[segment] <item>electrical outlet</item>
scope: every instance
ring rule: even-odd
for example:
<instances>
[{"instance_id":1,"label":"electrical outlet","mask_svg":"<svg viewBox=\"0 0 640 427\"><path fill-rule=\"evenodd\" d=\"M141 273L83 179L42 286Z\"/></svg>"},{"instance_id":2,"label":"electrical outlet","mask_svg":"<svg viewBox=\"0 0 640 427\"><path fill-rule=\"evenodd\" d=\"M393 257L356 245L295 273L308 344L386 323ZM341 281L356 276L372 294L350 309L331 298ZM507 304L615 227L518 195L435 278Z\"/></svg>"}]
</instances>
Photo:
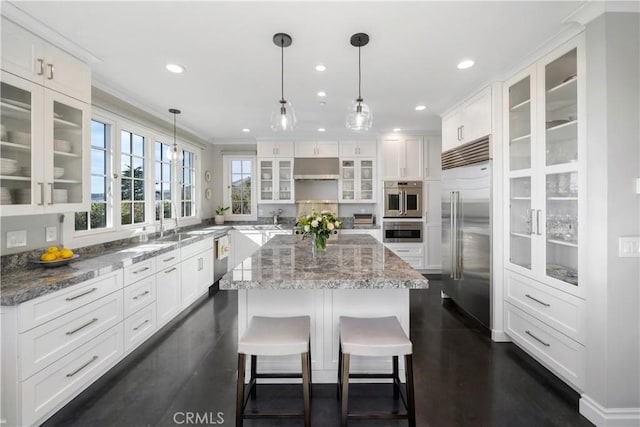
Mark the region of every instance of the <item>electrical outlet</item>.
<instances>
[{"instance_id":1,"label":"electrical outlet","mask_svg":"<svg viewBox=\"0 0 640 427\"><path fill-rule=\"evenodd\" d=\"M57 238L57 229L54 225L50 227L46 227L45 237L45 241L48 242L55 241Z\"/></svg>"},{"instance_id":2,"label":"electrical outlet","mask_svg":"<svg viewBox=\"0 0 640 427\"><path fill-rule=\"evenodd\" d=\"M26 246L27 244L27 233L25 229L20 231L15 231L7 232L7 239L6 245L7 243L7 248L12 248Z\"/></svg>"},{"instance_id":3,"label":"electrical outlet","mask_svg":"<svg viewBox=\"0 0 640 427\"><path fill-rule=\"evenodd\" d=\"M619 237L619 257L640 257L640 236L627 236L625 237Z\"/></svg>"}]
</instances>

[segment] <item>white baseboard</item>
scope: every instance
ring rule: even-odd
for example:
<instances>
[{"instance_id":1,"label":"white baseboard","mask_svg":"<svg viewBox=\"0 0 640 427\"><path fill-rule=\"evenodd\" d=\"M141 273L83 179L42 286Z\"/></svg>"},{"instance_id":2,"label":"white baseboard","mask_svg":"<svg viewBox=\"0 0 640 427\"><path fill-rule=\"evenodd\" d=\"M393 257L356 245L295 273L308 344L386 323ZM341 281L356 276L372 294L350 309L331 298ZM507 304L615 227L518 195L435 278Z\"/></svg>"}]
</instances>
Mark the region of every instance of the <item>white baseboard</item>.
<instances>
[{"instance_id":1,"label":"white baseboard","mask_svg":"<svg viewBox=\"0 0 640 427\"><path fill-rule=\"evenodd\" d=\"M500 330L492 330L491 333L491 337L494 342L509 342L513 341L511 339L504 331Z\"/></svg>"},{"instance_id":2,"label":"white baseboard","mask_svg":"<svg viewBox=\"0 0 640 427\"><path fill-rule=\"evenodd\" d=\"M599 427L636 427L640 425L640 408L605 408L589 397L583 394L579 403L579 412L592 423Z\"/></svg>"}]
</instances>

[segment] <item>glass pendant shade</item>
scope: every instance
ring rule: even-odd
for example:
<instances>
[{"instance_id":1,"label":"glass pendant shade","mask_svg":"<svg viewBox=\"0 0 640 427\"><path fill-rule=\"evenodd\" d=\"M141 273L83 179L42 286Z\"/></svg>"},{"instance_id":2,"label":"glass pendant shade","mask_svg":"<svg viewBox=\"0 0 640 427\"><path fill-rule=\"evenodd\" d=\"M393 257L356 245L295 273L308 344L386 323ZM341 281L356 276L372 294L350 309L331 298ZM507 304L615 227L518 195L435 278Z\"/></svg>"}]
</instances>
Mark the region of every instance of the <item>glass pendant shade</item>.
<instances>
[{"instance_id":1,"label":"glass pendant shade","mask_svg":"<svg viewBox=\"0 0 640 427\"><path fill-rule=\"evenodd\" d=\"M172 109L167 110L174 115L173 131L174 135L173 136L174 142L173 146L170 146L167 150L167 159L175 161L179 161L183 159L183 155L177 144L177 137L176 116L182 112L177 109L172 108Z\"/></svg>"},{"instance_id":2,"label":"glass pendant shade","mask_svg":"<svg viewBox=\"0 0 640 427\"><path fill-rule=\"evenodd\" d=\"M349 110L346 121L346 127L351 130L356 131L368 131L372 125L372 118L373 114L368 105L364 103L362 99L358 99L353 102Z\"/></svg>"},{"instance_id":3,"label":"glass pendant shade","mask_svg":"<svg viewBox=\"0 0 640 427\"><path fill-rule=\"evenodd\" d=\"M290 132L295 128L297 121L294 109L290 103L284 100L280 100L272 112L271 117L271 128L273 131L284 132Z\"/></svg>"}]
</instances>

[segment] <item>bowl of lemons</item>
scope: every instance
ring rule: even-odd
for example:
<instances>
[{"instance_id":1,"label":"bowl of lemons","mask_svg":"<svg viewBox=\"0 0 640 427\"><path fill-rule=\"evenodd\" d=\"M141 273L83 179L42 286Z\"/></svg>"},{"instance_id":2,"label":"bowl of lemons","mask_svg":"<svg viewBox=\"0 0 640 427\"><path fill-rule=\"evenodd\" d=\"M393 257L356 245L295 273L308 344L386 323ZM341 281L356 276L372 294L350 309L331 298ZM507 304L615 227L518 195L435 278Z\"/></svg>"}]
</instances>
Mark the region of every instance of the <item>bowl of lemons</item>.
<instances>
[{"instance_id":1,"label":"bowl of lemons","mask_svg":"<svg viewBox=\"0 0 640 427\"><path fill-rule=\"evenodd\" d=\"M72 250L64 247L60 248L56 246L51 246L44 251L41 255L39 259L34 261L35 263L43 266L44 267L58 267L63 265L67 265L71 261L78 258L80 255L74 254Z\"/></svg>"}]
</instances>

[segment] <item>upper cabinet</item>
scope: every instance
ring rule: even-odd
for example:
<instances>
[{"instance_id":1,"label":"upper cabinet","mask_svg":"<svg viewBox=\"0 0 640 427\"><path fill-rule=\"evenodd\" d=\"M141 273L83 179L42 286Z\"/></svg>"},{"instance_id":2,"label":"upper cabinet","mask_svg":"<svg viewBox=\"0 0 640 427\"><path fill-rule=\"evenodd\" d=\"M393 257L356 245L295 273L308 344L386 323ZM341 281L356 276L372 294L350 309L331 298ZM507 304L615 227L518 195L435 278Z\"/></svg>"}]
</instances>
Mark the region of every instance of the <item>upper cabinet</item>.
<instances>
[{"instance_id":1,"label":"upper cabinet","mask_svg":"<svg viewBox=\"0 0 640 427\"><path fill-rule=\"evenodd\" d=\"M507 118L506 123L508 142L505 153L506 165L506 187L509 193L505 239L507 268L576 296L584 296L580 280L580 239L586 215L584 207L585 179L583 171L584 155L584 82L582 45L579 40L561 48L507 82L504 95Z\"/></svg>"},{"instance_id":2,"label":"upper cabinet","mask_svg":"<svg viewBox=\"0 0 640 427\"><path fill-rule=\"evenodd\" d=\"M269 157L267 158L280 157L290 158L294 157L294 145L293 141L282 141L278 142L272 141L258 141L257 146L257 156L260 157Z\"/></svg>"},{"instance_id":3,"label":"upper cabinet","mask_svg":"<svg viewBox=\"0 0 640 427\"><path fill-rule=\"evenodd\" d=\"M339 153L341 158L346 157L376 157L376 141L340 141L339 145L340 153Z\"/></svg>"},{"instance_id":4,"label":"upper cabinet","mask_svg":"<svg viewBox=\"0 0 640 427\"><path fill-rule=\"evenodd\" d=\"M383 171L384 179L423 179L423 138L419 136L410 136L394 135L392 136L384 137L382 141Z\"/></svg>"},{"instance_id":5,"label":"upper cabinet","mask_svg":"<svg viewBox=\"0 0 640 427\"><path fill-rule=\"evenodd\" d=\"M91 97L91 77L90 68L78 59L45 41L7 19L2 18L2 69L16 75L43 86L65 94L89 104Z\"/></svg>"},{"instance_id":6,"label":"upper cabinet","mask_svg":"<svg viewBox=\"0 0 640 427\"><path fill-rule=\"evenodd\" d=\"M375 175L375 157L368 158L355 157L353 158L340 158L340 165L339 194L339 202L344 203L375 203L375 198L374 183L376 182Z\"/></svg>"},{"instance_id":7,"label":"upper cabinet","mask_svg":"<svg viewBox=\"0 0 640 427\"><path fill-rule=\"evenodd\" d=\"M442 117L442 152L446 151L461 145L491 134L492 130L492 88L489 86L450 112L446 115Z\"/></svg>"},{"instance_id":8,"label":"upper cabinet","mask_svg":"<svg viewBox=\"0 0 640 427\"><path fill-rule=\"evenodd\" d=\"M339 157L339 146L338 141L295 141L295 157L306 158L318 157L323 158L335 158Z\"/></svg>"},{"instance_id":9,"label":"upper cabinet","mask_svg":"<svg viewBox=\"0 0 640 427\"><path fill-rule=\"evenodd\" d=\"M294 203L293 158L258 158L259 171L258 182L259 194L258 203Z\"/></svg>"}]
</instances>

